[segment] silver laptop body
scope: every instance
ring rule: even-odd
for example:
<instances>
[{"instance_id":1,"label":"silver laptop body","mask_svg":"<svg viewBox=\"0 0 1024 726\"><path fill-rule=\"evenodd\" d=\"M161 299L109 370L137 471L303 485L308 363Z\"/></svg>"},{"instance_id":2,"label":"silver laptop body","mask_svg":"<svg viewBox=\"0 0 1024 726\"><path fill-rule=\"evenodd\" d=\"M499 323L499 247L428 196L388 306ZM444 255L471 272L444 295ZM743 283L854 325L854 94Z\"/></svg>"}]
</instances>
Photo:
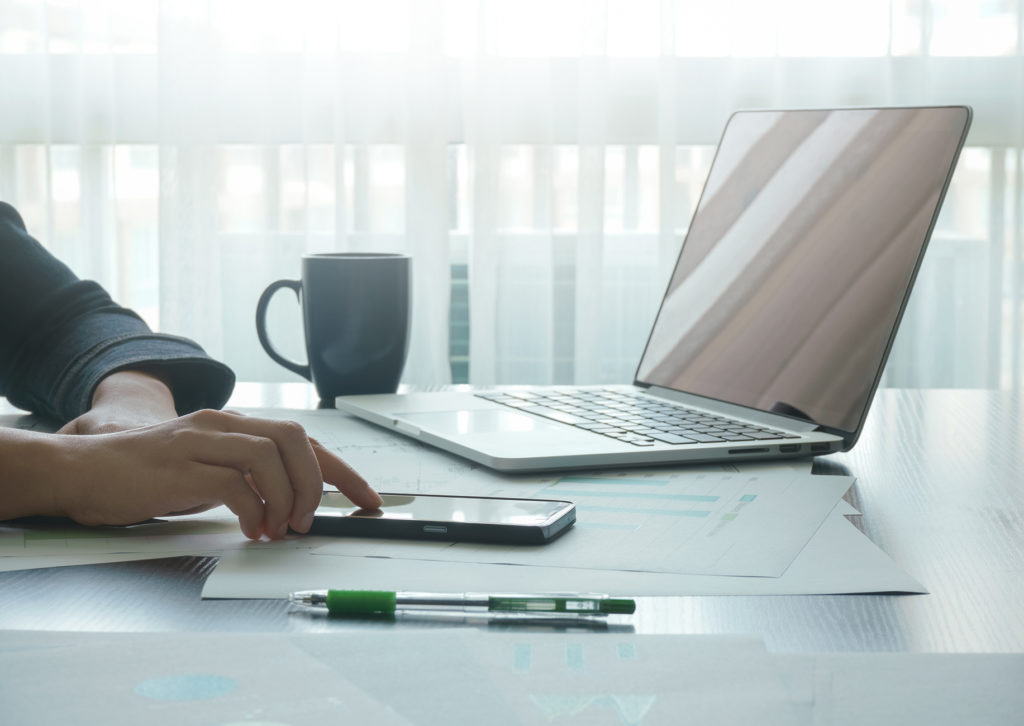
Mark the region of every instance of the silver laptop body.
<instances>
[{"instance_id":1,"label":"silver laptop body","mask_svg":"<svg viewBox=\"0 0 1024 726\"><path fill-rule=\"evenodd\" d=\"M433 392L339 397L337 408L500 471L518 471L798 457L849 450L859 436L972 118L968 106L740 111L728 121L632 385L519 387L477 392Z\"/></svg>"}]
</instances>

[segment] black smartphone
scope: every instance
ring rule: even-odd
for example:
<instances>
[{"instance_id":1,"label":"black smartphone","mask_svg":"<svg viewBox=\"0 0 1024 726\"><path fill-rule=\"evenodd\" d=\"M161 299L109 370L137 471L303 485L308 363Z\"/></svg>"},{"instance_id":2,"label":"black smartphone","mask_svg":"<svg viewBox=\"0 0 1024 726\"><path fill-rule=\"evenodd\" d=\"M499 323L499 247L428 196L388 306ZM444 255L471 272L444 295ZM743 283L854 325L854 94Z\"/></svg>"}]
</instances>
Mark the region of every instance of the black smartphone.
<instances>
[{"instance_id":1,"label":"black smartphone","mask_svg":"<svg viewBox=\"0 0 1024 726\"><path fill-rule=\"evenodd\" d=\"M371 510L359 508L338 492L326 491L315 514L309 534L516 544L541 544L551 541L569 529L575 521L575 508L572 502L551 500L387 493L380 493L383 502L380 508Z\"/></svg>"}]
</instances>

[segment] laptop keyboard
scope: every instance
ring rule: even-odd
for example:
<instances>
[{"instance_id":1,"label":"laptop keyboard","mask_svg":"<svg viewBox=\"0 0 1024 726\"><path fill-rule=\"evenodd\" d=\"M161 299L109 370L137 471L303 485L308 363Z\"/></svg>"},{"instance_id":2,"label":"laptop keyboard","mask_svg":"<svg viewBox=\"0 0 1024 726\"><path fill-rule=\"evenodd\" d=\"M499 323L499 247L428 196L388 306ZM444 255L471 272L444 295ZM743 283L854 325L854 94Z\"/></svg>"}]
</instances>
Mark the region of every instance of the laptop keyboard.
<instances>
[{"instance_id":1,"label":"laptop keyboard","mask_svg":"<svg viewBox=\"0 0 1024 726\"><path fill-rule=\"evenodd\" d=\"M792 434L701 411L643 394L611 389L560 390L556 389L523 390L476 393L478 397L557 421L638 446L652 446L658 442L676 445L721 442L738 442L797 438Z\"/></svg>"}]
</instances>

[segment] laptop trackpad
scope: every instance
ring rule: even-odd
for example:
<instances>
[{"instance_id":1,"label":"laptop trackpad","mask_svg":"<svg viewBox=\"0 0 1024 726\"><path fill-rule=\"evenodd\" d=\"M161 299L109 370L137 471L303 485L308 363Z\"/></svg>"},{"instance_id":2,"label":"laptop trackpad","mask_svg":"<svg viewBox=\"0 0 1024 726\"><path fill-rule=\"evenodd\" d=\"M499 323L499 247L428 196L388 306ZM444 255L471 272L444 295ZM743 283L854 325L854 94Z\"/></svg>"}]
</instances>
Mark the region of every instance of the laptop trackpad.
<instances>
[{"instance_id":1,"label":"laptop trackpad","mask_svg":"<svg viewBox=\"0 0 1024 726\"><path fill-rule=\"evenodd\" d=\"M442 433L466 434L504 432L531 432L541 430L566 430L564 425L509 410L490 409L454 410L453 411L394 413L395 418L412 424L424 430Z\"/></svg>"}]
</instances>

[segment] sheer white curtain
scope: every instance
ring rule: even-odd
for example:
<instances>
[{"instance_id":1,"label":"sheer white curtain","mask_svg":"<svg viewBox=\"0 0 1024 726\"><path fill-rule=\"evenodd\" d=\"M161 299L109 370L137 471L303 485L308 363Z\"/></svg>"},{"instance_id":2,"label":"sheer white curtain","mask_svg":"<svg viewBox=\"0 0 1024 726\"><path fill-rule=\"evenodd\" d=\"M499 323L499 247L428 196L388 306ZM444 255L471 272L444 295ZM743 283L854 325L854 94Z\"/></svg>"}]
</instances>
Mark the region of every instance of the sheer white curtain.
<instances>
[{"instance_id":1,"label":"sheer white curtain","mask_svg":"<svg viewBox=\"0 0 1024 726\"><path fill-rule=\"evenodd\" d=\"M286 3L231 0L0 0L0 198L17 205L38 237L84 276L96 278L160 329L193 337L234 367L242 380L289 380L258 346L252 318L258 293L273 279L298 276L300 255L311 250L405 250L414 256L414 334L405 380L413 384L630 381L725 119L735 108L968 102L976 108L973 128L886 375L889 385L1020 388L1022 380L1022 220L1024 121L1024 12L1020 0L972 3L955 0L734 0L728 3L675 0L292 0ZM272 336L295 358L303 357L297 307L283 296L271 308Z\"/></svg>"}]
</instances>

